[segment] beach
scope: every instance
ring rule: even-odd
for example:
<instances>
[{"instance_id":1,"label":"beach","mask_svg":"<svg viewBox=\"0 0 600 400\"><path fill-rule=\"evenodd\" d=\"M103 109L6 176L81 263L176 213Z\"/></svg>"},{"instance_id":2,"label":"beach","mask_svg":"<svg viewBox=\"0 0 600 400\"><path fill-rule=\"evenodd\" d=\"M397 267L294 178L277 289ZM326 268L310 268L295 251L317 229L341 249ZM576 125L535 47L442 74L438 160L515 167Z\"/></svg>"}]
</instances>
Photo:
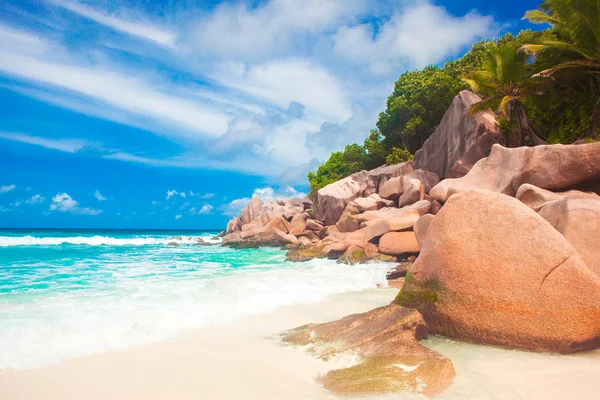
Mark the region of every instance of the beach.
<instances>
[{"instance_id":1,"label":"beach","mask_svg":"<svg viewBox=\"0 0 600 400\"><path fill-rule=\"evenodd\" d=\"M34 369L0 371L0 397L5 400L82 398L91 399L167 399L332 399L343 398L324 390L316 378L328 370L350 364L352 359L340 359L327 362L316 359L301 349L282 345L278 340L278 333L307 323L329 321L387 304L396 295L397 289L372 289L335 295L323 301L283 307L272 313L245 317L228 324L189 331L174 339L144 346L112 351L69 360L51 366ZM439 337L431 337L422 343L450 358L454 364L457 374L453 384L438 399L593 399L597 394L597 378L600 373L600 350L568 356L533 353L460 343ZM410 394L395 394L368 398L389 399L411 399L423 396Z\"/></svg>"}]
</instances>

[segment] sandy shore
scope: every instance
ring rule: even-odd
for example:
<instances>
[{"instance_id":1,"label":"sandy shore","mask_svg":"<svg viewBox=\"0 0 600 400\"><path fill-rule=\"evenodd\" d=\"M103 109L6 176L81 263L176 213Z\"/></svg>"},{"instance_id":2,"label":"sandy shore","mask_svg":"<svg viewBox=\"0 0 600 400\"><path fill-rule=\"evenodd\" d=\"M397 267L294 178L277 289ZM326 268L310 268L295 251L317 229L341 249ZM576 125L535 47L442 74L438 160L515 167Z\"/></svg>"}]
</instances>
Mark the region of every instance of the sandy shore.
<instances>
[{"instance_id":1,"label":"sandy shore","mask_svg":"<svg viewBox=\"0 0 600 400\"><path fill-rule=\"evenodd\" d=\"M337 295L324 302L286 307L270 314L245 318L228 325L189 332L181 338L148 346L110 352L67 361L57 365L33 370L0 372L0 398L4 400L23 399L216 399L334 399L338 397L321 389L315 378L336 365L314 359L301 350L279 345L275 336L278 332L310 322L328 321L356 312L362 312L387 303L396 295L396 289L384 289ZM456 382L439 398L448 399L594 399L600 392L600 351L572 356L537 354L471 345L433 337L425 343L454 361L457 374ZM422 398L409 395L379 397L379 399Z\"/></svg>"}]
</instances>

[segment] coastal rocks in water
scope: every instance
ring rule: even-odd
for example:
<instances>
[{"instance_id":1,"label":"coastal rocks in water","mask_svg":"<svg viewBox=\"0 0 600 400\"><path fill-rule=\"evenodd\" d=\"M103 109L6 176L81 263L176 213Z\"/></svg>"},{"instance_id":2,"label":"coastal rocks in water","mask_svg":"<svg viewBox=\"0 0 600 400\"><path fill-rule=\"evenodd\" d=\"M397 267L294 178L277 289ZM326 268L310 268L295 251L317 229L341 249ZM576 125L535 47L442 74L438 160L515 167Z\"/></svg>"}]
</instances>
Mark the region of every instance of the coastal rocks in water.
<instances>
[{"instance_id":1,"label":"coastal rocks in water","mask_svg":"<svg viewBox=\"0 0 600 400\"><path fill-rule=\"evenodd\" d=\"M241 210L241 221L242 225L248 224L252 222L256 217L256 215L263 205L264 204L258 195L254 194L250 202L245 208Z\"/></svg>"},{"instance_id":2,"label":"coastal rocks in water","mask_svg":"<svg viewBox=\"0 0 600 400\"><path fill-rule=\"evenodd\" d=\"M439 177L433 172L421 170L416 170L406 175L392 178L382 185L378 193L383 198L393 200L397 200L405 191L409 183L413 179L417 179L424 185L425 192L429 193L430 189L439 183Z\"/></svg>"},{"instance_id":3,"label":"coastal rocks in water","mask_svg":"<svg viewBox=\"0 0 600 400\"><path fill-rule=\"evenodd\" d=\"M589 268L594 271L600 278L600 196L588 195L587 199L583 192L580 197L565 197L560 200L547 203L539 210L539 215L549 222L557 230L566 238L568 242L574 246Z\"/></svg>"},{"instance_id":4,"label":"coastal rocks in water","mask_svg":"<svg viewBox=\"0 0 600 400\"><path fill-rule=\"evenodd\" d=\"M366 188L367 171L361 171L324 187L317 192L316 200L313 206L313 214L315 219L322 221L324 225L333 225L338 221L348 203L361 196Z\"/></svg>"},{"instance_id":5,"label":"coastal rocks in water","mask_svg":"<svg viewBox=\"0 0 600 400\"><path fill-rule=\"evenodd\" d=\"M310 324L282 333L282 339L285 344L308 346L308 350L316 357L327 360L338 355L358 355L362 358L357 365L330 371L319 379L325 388L338 394L353 395L407 392L420 393L431 396L441 393L452 381L456 373L451 361L442 355L419 344L418 341L427 337L428 331L422 316L417 311L392 304L360 314L351 315L336 321L320 324Z\"/></svg>"},{"instance_id":6,"label":"coastal rocks in water","mask_svg":"<svg viewBox=\"0 0 600 400\"><path fill-rule=\"evenodd\" d=\"M366 187L363 195L368 196L374 193L378 193L382 185L392 178L407 175L413 171L412 162L406 162L388 166L387 164L367 172Z\"/></svg>"},{"instance_id":7,"label":"coastal rocks in water","mask_svg":"<svg viewBox=\"0 0 600 400\"><path fill-rule=\"evenodd\" d=\"M361 263L365 263L370 261L389 262L393 262L397 261L396 258L392 257L388 255L377 253L377 247L373 245L371 246L375 247L371 249L367 246L360 247L355 245L350 245L345 251L338 259L338 263L340 263L352 265Z\"/></svg>"},{"instance_id":8,"label":"coastal rocks in water","mask_svg":"<svg viewBox=\"0 0 600 400\"><path fill-rule=\"evenodd\" d=\"M492 111L478 113L474 115L469 114L469 110L472 105L482 100L476 95L468 91L462 91L454 99L450 107L446 112L442 120L434 132L425 142L422 148L416 152L413 161L414 168L434 172L441 178L455 177L464 175L469 169L474 164L480 159L488 155L493 144L497 143L504 144L504 138L496 126L496 118Z\"/></svg>"},{"instance_id":9,"label":"coastal rocks in water","mask_svg":"<svg viewBox=\"0 0 600 400\"><path fill-rule=\"evenodd\" d=\"M413 265L395 302L419 310L424 316L432 332L467 341L539 351L569 353L600 347L600 278L590 270L580 255L568 241L542 217L515 198L485 190L474 190L452 196L436 216L429 227L420 255Z\"/></svg>"},{"instance_id":10,"label":"coastal rocks in water","mask_svg":"<svg viewBox=\"0 0 600 400\"><path fill-rule=\"evenodd\" d=\"M413 227L413 230L420 250L422 247L429 227L435 216L432 214L425 214L417 221Z\"/></svg>"},{"instance_id":11,"label":"coastal rocks in water","mask_svg":"<svg viewBox=\"0 0 600 400\"><path fill-rule=\"evenodd\" d=\"M410 254L419 254L419 247L414 232L410 231L405 231L403 232L388 232L381 237L378 247L380 252L387 255L396 256L400 256Z\"/></svg>"},{"instance_id":12,"label":"coastal rocks in water","mask_svg":"<svg viewBox=\"0 0 600 400\"><path fill-rule=\"evenodd\" d=\"M303 262L311 260L317 258L326 258L326 252L324 251L325 245L321 244L322 245L303 245L295 249L289 250L286 255L286 259L289 261L299 262Z\"/></svg>"},{"instance_id":13,"label":"coastal rocks in water","mask_svg":"<svg viewBox=\"0 0 600 400\"><path fill-rule=\"evenodd\" d=\"M225 234L228 235L231 233L239 231L243 230L242 229L242 219L239 217L233 217L235 218L230 219L225 230Z\"/></svg>"},{"instance_id":14,"label":"coastal rocks in water","mask_svg":"<svg viewBox=\"0 0 600 400\"><path fill-rule=\"evenodd\" d=\"M174 247L180 246L180 243L173 241L172 241L168 243L168 246L176 246Z\"/></svg>"},{"instance_id":15,"label":"coastal rocks in water","mask_svg":"<svg viewBox=\"0 0 600 400\"><path fill-rule=\"evenodd\" d=\"M474 189L485 189L515 197L517 191L521 185L528 183L541 188L556 191L574 189L600 181L600 143L573 145L543 145L532 147L506 148L499 145L494 145L490 155L476 163L466 176L456 179L447 179L441 182L430 191L431 198L444 203L451 195Z\"/></svg>"},{"instance_id":16,"label":"coastal rocks in water","mask_svg":"<svg viewBox=\"0 0 600 400\"><path fill-rule=\"evenodd\" d=\"M414 262L414 257L410 257L410 258L403 261L398 264L393 271L391 271L386 275L386 279L389 280L394 280L396 279L405 277L410 268Z\"/></svg>"}]
</instances>

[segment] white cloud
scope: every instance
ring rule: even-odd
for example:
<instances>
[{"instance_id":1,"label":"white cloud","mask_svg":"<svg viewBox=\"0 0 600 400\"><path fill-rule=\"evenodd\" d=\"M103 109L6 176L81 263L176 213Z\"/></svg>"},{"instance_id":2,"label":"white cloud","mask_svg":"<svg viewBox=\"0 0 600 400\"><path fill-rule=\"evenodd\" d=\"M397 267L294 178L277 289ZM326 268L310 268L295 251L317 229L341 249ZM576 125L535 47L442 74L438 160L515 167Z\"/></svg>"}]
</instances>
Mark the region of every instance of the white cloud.
<instances>
[{"instance_id":1,"label":"white cloud","mask_svg":"<svg viewBox=\"0 0 600 400\"><path fill-rule=\"evenodd\" d=\"M26 203L31 204L40 204L44 202L45 198L40 194L34 194L30 199L26 201Z\"/></svg>"},{"instance_id":2,"label":"white cloud","mask_svg":"<svg viewBox=\"0 0 600 400\"><path fill-rule=\"evenodd\" d=\"M13 207L19 207L21 205L21 201L19 200L16 201L10 205Z\"/></svg>"},{"instance_id":3,"label":"white cloud","mask_svg":"<svg viewBox=\"0 0 600 400\"><path fill-rule=\"evenodd\" d=\"M151 205L156 206L156 205L160 205L162 203L160 202L155 200L151 202Z\"/></svg>"},{"instance_id":4,"label":"white cloud","mask_svg":"<svg viewBox=\"0 0 600 400\"><path fill-rule=\"evenodd\" d=\"M189 191L189 196L192 197L197 197L201 199L210 199L214 197L215 195L215 193L205 193L205 194L193 192L194 191Z\"/></svg>"},{"instance_id":5,"label":"white cloud","mask_svg":"<svg viewBox=\"0 0 600 400\"><path fill-rule=\"evenodd\" d=\"M174 11L172 7L154 8L145 15L140 10L124 8L120 3L65 0L48 0L54 4L124 35L116 36L94 25L97 34L85 36L79 18L63 18L50 12L38 18L55 24L23 24L20 30L7 25L16 23L0 17L0 36L0 75L8 78L0 86L53 105L162 135L175 142L175 146L165 146L162 154L140 140L141 145L116 143L114 151L97 147L99 157L162 168L218 169L265 177L270 184L295 183L305 179L306 172L348 143L362 141L373 127L394 82L403 71L458 55L478 38L494 36L497 25L492 18L472 12L466 15L454 15L431 0L408 0L381 3L362 0L267 0L259 2L223 2L214 8L204 9L186 4ZM86 145L74 139L48 139L39 132L32 132L35 136L4 138L75 153Z\"/></svg>"},{"instance_id":6,"label":"white cloud","mask_svg":"<svg viewBox=\"0 0 600 400\"><path fill-rule=\"evenodd\" d=\"M10 184L12 185L0 186L0 193L6 193L11 191L15 189L16 187L16 185L14 184Z\"/></svg>"},{"instance_id":7,"label":"white cloud","mask_svg":"<svg viewBox=\"0 0 600 400\"><path fill-rule=\"evenodd\" d=\"M242 91L269 102L285 110L293 102L298 102L305 106L308 111L337 119L349 118L351 112L349 102L342 83L325 68L306 59L290 59L281 61L272 61L247 68L242 64L223 64L218 66L213 76L225 85Z\"/></svg>"},{"instance_id":8,"label":"white cloud","mask_svg":"<svg viewBox=\"0 0 600 400\"><path fill-rule=\"evenodd\" d=\"M146 21L131 21L100 11L74 1L50 0L51 2L72 12L118 31L122 32L147 40L163 45L173 46L176 39L176 34L168 30L153 25Z\"/></svg>"},{"instance_id":9,"label":"white cloud","mask_svg":"<svg viewBox=\"0 0 600 400\"><path fill-rule=\"evenodd\" d=\"M49 149L72 153L75 153L83 148L92 144L86 141L78 139L52 139L29 135L16 133L0 132L0 138L7 140L44 147Z\"/></svg>"},{"instance_id":10,"label":"white cloud","mask_svg":"<svg viewBox=\"0 0 600 400\"><path fill-rule=\"evenodd\" d=\"M353 26L341 26L333 38L335 54L357 63L369 65L371 72L384 74L388 74L403 65L411 67L421 68L429 64L436 64L453 55L465 46L483 37L492 37L497 30L492 17L481 15L473 12L461 17L452 16L445 8L423 1L406 3L403 8L397 11L383 24L375 29L375 23L369 22Z\"/></svg>"},{"instance_id":11,"label":"white cloud","mask_svg":"<svg viewBox=\"0 0 600 400\"><path fill-rule=\"evenodd\" d=\"M198 212L199 215L206 214L210 214L214 208L212 205L208 204L207 204L203 206L202 206Z\"/></svg>"},{"instance_id":12,"label":"white cloud","mask_svg":"<svg viewBox=\"0 0 600 400\"><path fill-rule=\"evenodd\" d=\"M186 197L186 193L183 191L179 192L176 190L168 190L166 193L166 198L168 201L171 197L175 196L179 196L185 199Z\"/></svg>"},{"instance_id":13,"label":"white cloud","mask_svg":"<svg viewBox=\"0 0 600 400\"><path fill-rule=\"evenodd\" d=\"M99 201L101 202L107 200L97 189L94 193L94 197Z\"/></svg>"},{"instance_id":14,"label":"white cloud","mask_svg":"<svg viewBox=\"0 0 600 400\"><path fill-rule=\"evenodd\" d=\"M273 53L284 52L307 36L312 36L330 29L337 24L350 19L362 9L365 2L361 0L305 0L300 2L296 0L272 0L264 3L255 8L249 8L243 3L233 4L223 3L211 14L199 21L195 30L197 43L202 52L215 54L221 57L242 59L255 58Z\"/></svg>"},{"instance_id":15,"label":"white cloud","mask_svg":"<svg viewBox=\"0 0 600 400\"><path fill-rule=\"evenodd\" d=\"M103 212L102 210L92 209L88 207L83 208L79 207L79 203L75 200L67 193L60 193L55 195L52 199L52 203L49 209L51 211L68 212L77 214L90 215L97 215Z\"/></svg>"},{"instance_id":16,"label":"white cloud","mask_svg":"<svg viewBox=\"0 0 600 400\"><path fill-rule=\"evenodd\" d=\"M268 202L288 198L304 198L307 194L299 191L288 185L284 186L277 189L277 190L272 187L257 188L253 191L253 195L258 195L264 202ZM230 216L238 216L241 210L242 209L247 206L251 199L250 197L246 197L242 198L236 199L220 207L223 212L223 215Z\"/></svg>"},{"instance_id":17,"label":"white cloud","mask_svg":"<svg viewBox=\"0 0 600 400\"><path fill-rule=\"evenodd\" d=\"M46 46L40 45L34 55L29 51L13 44L6 45L7 41L0 41L0 51L4 54L0 59L0 71L13 76L77 93L121 110L160 122L167 126L183 128L188 135L208 135L217 136L224 132L229 118L223 113L184 94L188 89L171 82L153 82L143 79L144 71L131 71L121 66L90 62L84 63L63 49L56 50L59 45L47 42L35 35L14 30L0 24L0 33L7 31L31 41L38 41ZM171 94L180 91L179 95ZM25 40L21 40L25 46Z\"/></svg>"},{"instance_id":18,"label":"white cloud","mask_svg":"<svg viewBox=\"0 0 600 400\"><path fill-rule=\"evenodd\" d=\"M182 216L183 215L179 214L175 216L175 219L178 220L182 218Z\"/></svg>"}]
</instances>

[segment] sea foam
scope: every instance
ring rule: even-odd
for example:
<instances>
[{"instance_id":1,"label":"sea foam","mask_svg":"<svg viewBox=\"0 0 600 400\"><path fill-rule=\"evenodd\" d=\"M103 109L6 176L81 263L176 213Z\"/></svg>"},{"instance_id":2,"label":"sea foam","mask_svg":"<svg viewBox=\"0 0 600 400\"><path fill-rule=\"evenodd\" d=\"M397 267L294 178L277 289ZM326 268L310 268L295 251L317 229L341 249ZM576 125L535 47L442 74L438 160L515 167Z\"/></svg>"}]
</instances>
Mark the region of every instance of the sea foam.
<instances>
[{"instance_id":1,"label":"sea foam","mask_svg":"<svg viewBox=\"0 0 600 400\"><path fill-rule=\"evenodd\" d=\"M140 237L134 238L118 238L103 236L93 236L57 237L11 236L0 236L0 247L23 246L53 246L67 244L78 245L101 246L138 246L164 244L171 242L176 242L179 244L196 244L195 237L183 236L185 237L171 238ZM212 237L203 237L204 242L216 244L221 240L212 239Z\"/></svg>"},{"instance_id":2,"label":"sea foam","mask_svg":"<svg viewBox=\"0 0 600 400\"><path fill-rule=\"evenodd\" d=\"M117 248L89 247L98 250L98 256L87 254L74 262L57 258L50 261L26 261L32 267L23 275L20 264L0 272L0 369L28 369L56 363L63 360L116 349L143 345L177 336L186 330L225 324L240 317L270 312L287 305L319 301L335 294L363 290L386 284L385 274L392 265L383 263L348 266L331 260L314 260L304 263L285 262L285 252L275 249L234 250L219 246L162 246L136 248L122 252ZM148 243L149 238L142 238L139 243ZM2 293L2 280L7 282Z\"/></svg>"}]
</instances>

